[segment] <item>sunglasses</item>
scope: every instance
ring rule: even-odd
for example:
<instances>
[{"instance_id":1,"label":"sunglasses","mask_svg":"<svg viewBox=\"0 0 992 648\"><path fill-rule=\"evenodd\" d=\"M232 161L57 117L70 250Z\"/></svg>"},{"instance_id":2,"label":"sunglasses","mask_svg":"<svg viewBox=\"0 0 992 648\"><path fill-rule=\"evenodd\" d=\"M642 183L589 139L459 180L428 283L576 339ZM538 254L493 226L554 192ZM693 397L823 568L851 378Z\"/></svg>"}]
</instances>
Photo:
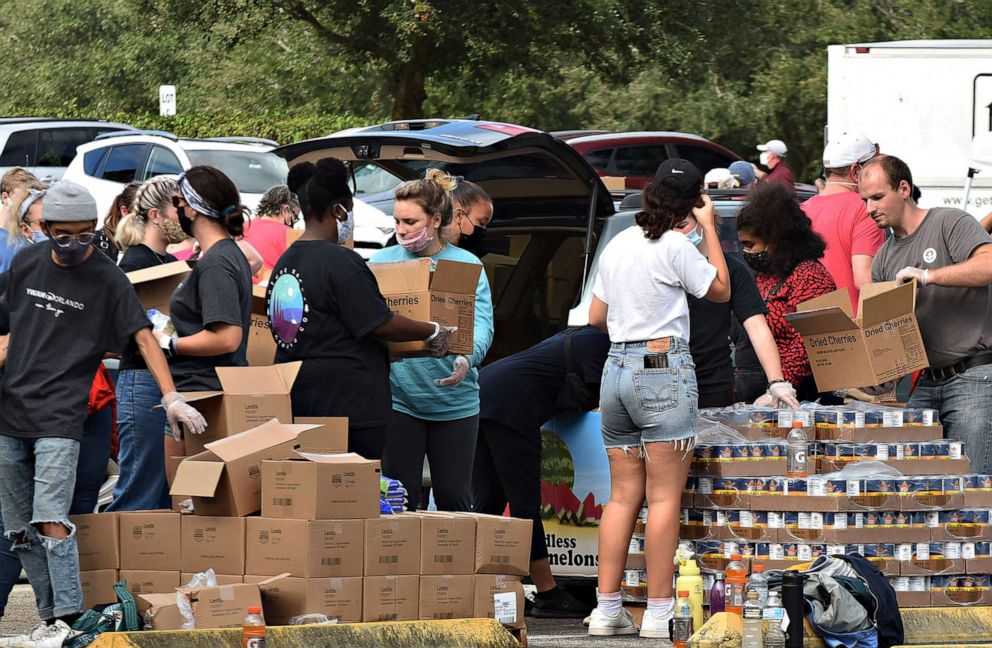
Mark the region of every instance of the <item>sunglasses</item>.
<instances>
[{"instance_id":1,"label":"sunglasses","mask_svg":"<svg viewBox=\"0 0 992 648\"><path fill-rule=\"evenodd\" d=\"M74 241L87 245L91 244L94 240L96 236L96 232L84 232L77 235L62 234L52 236L51 239L60 247L68 247Z\"/></svg>"}]
</instances>

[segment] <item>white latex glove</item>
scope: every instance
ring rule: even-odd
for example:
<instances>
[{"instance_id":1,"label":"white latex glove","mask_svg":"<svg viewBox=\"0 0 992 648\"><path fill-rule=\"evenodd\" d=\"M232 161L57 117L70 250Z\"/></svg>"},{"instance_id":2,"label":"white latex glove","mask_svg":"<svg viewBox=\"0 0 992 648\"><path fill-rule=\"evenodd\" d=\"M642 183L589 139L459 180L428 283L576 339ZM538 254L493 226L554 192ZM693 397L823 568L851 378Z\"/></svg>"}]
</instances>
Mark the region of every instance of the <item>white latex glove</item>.
<instances>
[{"instance_id":1,"label":"white latex glove","mask_svg":"<svg viewBox=\"0 0 992 648\"><path fill-rule=\"evenodd\" d=\"M800 405L794 388L791 383L785 382L781 382L772 384L767 392L777 401L779 406L783 405L793 410L799 409Z\"/></svg>"},{"instance_id":2,"label":"white latex glove","mask_svg":"<svg viewBox=\"0 0 992 648\"><path fill-rule=\"evenodd\" d=\"M760 396L754 401L753 406L757 407L776 408L776 400L770 393L766 392L766 393Z\"/></svg>"},{"instance_id":3,"label":"white latex glove","mask_svg":"<svg viewBox=\"0 0 992 648\"><path fill-rule=\"evenodd\" d=\"M438 332L425 340L429 347L430 357L439 358L444 357L450 354L450 336L459 329L456 327L440 326L435 322L430 322L438 326Z\"/></svg>"},{"instance_id":4,"label":"white latex glove","mask_svg":"<svg viewBox=\"0 0 992 648\"><path fill-rule=\"evenodd\" d=\"M896 285L903 285L911 282L914 278L918 281L921 287L925 287L927 284L927 280L928 270L908 266L899 271L896 275Z\"/></svg>"},{"instance_id":5,"label":"white latex glove","mask_svg":"<svg viewBox=\"0 0 992 648\"><path fill-rule=\"evenodd\" d=\"M172 428L173 435L176 440L182 440L182 434L178 424L182 424L187 431L194 434L201 434L205 431L207 424L204 418L195 408L188 404L185 397L177 392L171 392L162 397L161 403L165 410L168 421Z\"/></svg>"},{"instance_id":6,"label":"white latex glove","mask_svg":"<svg viewBox=\"0 0 992 648\"><path fill-rule=\"evenodd\" d=\"M453 386L457 385L464 380L467 376L471 367L470 362L465 356L457 356L453 363L453 371L449 377L441 379L435 379L434 384L441 386Z\"/></svg>"},{"instance_id":7,"label":"white latex glove","mask_svg":"<svg viewBox=\"0 0 992 648\"><path fill-rule=\"evenodd\" d=\"M880 385L860 387L859 390L870 396L878 396L889 392L896 388L897 382L895 381L889 381Z\"/></svg>"}]
</instances>

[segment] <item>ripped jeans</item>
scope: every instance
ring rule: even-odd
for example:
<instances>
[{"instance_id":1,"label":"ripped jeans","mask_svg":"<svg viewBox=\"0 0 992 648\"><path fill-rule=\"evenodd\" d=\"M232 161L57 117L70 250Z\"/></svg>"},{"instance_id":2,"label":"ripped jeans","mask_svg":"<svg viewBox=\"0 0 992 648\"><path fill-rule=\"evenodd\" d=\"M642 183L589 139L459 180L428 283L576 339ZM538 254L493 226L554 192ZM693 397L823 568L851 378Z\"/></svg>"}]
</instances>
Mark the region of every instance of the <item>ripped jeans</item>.
<instances>
[{"instance_id":1,"label":"ripped jeans","mask_svg":"<svg viewBox=\"0 0 992 648\"><path fill-rule=\"evenodd\" d=\"M688 452L693 448L698 426L698 392L694 366L687 341L672 336L667 357L668 368L644 368L644 357L648 354L646 342L613 343L604 367L600 395L602 434L605 448L643 448L644 443L665 441L677 443L679 449Z\"/></svg>"},{"instance_id":2,"label":"ripped jeans","mask_svg":"<svg viewBox=\"0 0 992 648\"><path fill-rule=\"evenodd\" d=\"M74 526L69 522L68 513L72 500L80 443L76 440L61 438L23 438L0 435L0 506L7 538L13 542L13 551L19 555L35 594L39 617L44 620L76 614L82 610L82 594L80 582L77 541ZM42 536L38 524L61 523L69 529L69 536L62 540Z\"/></svg>"}]
</instances>

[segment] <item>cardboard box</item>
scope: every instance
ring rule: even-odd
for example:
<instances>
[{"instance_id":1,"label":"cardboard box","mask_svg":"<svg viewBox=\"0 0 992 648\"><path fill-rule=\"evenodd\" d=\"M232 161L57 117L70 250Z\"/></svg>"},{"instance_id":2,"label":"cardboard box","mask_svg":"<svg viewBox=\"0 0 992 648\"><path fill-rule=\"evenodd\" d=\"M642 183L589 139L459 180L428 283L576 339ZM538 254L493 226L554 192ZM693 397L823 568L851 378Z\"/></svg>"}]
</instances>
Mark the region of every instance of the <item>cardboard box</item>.
<instances>
[{"instance_id":1,"label":"cardboard box","mask_svg":"<svg viewBox=\"0 0 992 648\"><path fill-rule=\"evenodd\" d=\"M931 607L931 595L930 591L919 592L907 591L896 591L897 602L900 608L915 607Z\"/></svg>"},{"instance_id":2,"label":"cardboard box","mask_svg":"<svg viewBox=\"0 0 992 648\"><path fill-rule=\"evenodd\" d=\"M360 520L342 520L310 521L252 517L247 519L246 550L246 573L258 575L275 575L285 573L295 577L357 577L363 574L364 544L364 522Z\"/></svg>"},{"instance_id":3,"label":"cardboard box","mask_svg":"<svg viewBox=\"0 0 992 648\"><path fill-rule=\"evenodd\" d=\"M933 459L887 460L882 462L896 469L903 475L911 476L934 475L959 475L971 473L970 462L968 458L955 459L941 458ZM828 460L820 459L819 473L828 473L842 470L846 465L842 462L836 462Z\"/></svg>"},{"instance_id":4,"label":"cardboard box","mask_svg":"<svg viewBox=\"0 0 992 648\"><path fill-rule=\"evenodd\" d=\"M434 620L468 618L472 618L474 611L474 575L426 575L420 577L420 620Z\"/></svg>"},{"instance_id":5,"label":"cardboard box","mask_svg":"<svg viewBox=\"0 0 992 648\"><path fill-rule=\"evenodd\" d=\"M524 625L524 596L523 587L519 577L510 575L502 575L478 574L474 576L474 618L495 618L502 624L521 629Z\"/></svg>"},{"instance_id":6,"label":"cardboard box","mask_svg":"<svg viewBox=\"0 0 992 648\"><path fill-rule=\"evenodd\" d=\"M411 621L419 619L419 586L420 576L414 575L365 576L363 584L363 606L362 618L363 622L400 621Z\"/></svg>"},{"instance_id":7,"label":"cardboard box","mask_svg":"<svg viewBox=\"0 0 992 648\"><path fill-rule=\"evenodd\" d=\"M140 619L144 620L153 630L179 630L183 628L184 619L177 605L177 594L173 593L161 593L143 594L135 596L136 604Z\"/></svg>"},{"instance_id":8,"label":"cardboard box","mask_svg":"<svg viewBox=\"0 0 992 648\"><path fill-rule=\"evenodd\" d=\"M231 367L217 367L216 372L223 391L188 392L184 394L188 400L207 420L208 426L202 435L186 435L186 451L188 455L195 455L205 450L209 443L255 428L274 418L287 424L293 420L290 393L301 365L300 361L267 366Z\"/></svg>"},{"instance_id":9,"label":"cardboard box","mask_svg":"<svg viewBox=\"0 0 992 648\"><path fill-rule=\"evenodd\" d=\"M533 521L510 517L470 513L460 513L460 515L475 517L477 523L476 532L476 555L475 574L503 574L525 576L529 575L530 549Z\"/></svg>"},{"instance_id":10,"label":"cardboard box","mask_svg":"<svg viewBox=\"0 0 992 648\"><path fill-rule=\"evenodd\" d=\"M435 271L431 272L429 259L418 259L413 261L369 264L390 310L420 321L434 321L446 326L457 326L459 330L451 336L451 354L471 355L474 347L475 296L482 268L482 264L471 264L441 259L436 264ZM422 357L428 355L428 346L422 342L389 342L390 355L397 357Z\"/></svg>"},{"instance_id":11,"label":"cardboard box","mask_svg":"<svg viewBox=\"0 0 992 648\"><path fill-rule=\"evenodd\" d=\"M214 573L227 574L243 574L245 565L245 522L243 518L184 515L181 521L181 571L195 573L213 569Z\"/></svg>"},{"instance_id":12,"label":"cardboard box","mask_svg":"<svg viewBox=\"0 0 992 648\"><path fill-rule=\"evenodd\" d=\"M817 440L826 441L837 441L857 443L884 442L900 443L934 441L944 439L944 433L943 428L940 424L931 426L915 426L856 428L815 428L815 435Z\"/></svg>"},{"instance_id":13,"label":"cardboard box","mask_svg":"<svg viewBox=\"0 0 992 648\"><path fill-rule=\"evenodd\" d=\"M324 614L340 623L357 623L362 621L363 581L362 577L336 578L305 578L287 577L268 585L262 592L262 597L265 619L268 625L287 625L292 617L304 614L317 613ZM247 583L263 582L268 577L249 575L244 577Z\"/></svg>"},{"instance_id":14,"label":"cardboard box","mask_svg":"<svg viewBox=\"0 0 992 648\"><path fill-rule=\"evenodd\" d=\"M174 291L191 272L190 266L184 261L176 261L126 273L129 280L133 286L140 302L146 311L153 308L165 314L169 314L169 302Z\"/></svg>"},{"instance_id":15,"label":"cardboard box","mask_svg":"<svg viewBox=\"0 0 992 648\"><path fill-rule=\"evenodd\" d=\"M181 585L179 571L129 570L120 570L120 579L126 581L127 590L134 595L154 593L172 593Z\"/></svg>"},{"instance_id":16,"label":"cardboard box","mask_svg":"<svg viewBox=\"0 0 992 648\"><path fill-rule=\"evenodd\" d=\"M99 605L105 605L117 602L117 596L114 587L118 580L118 571L114 569L103 569L105 570L80 571L80 580L83 597L83 609L87 610Z\"/></svg>"},{"instance_id":17,"label":"cardboard box","mask_svg":"<svg viewBox=\"0 0 992 648\"><path fill-rule=\"evenodd\" d=\"M622 191L626 189L626 177L620 176L602 176L600 179L609 191Z\"/></svg>"},{"instance_id":18,"label":"cardboard box","mask_svg":"<svg viewBox=\"0 0 992 648\"><path fill-rule=\"evenodd\" d=\"M299 449L319 449L326 434L322 426L285 424L273 419L253 429L209 443L205 452L185 458L180 464L170 491L171 495L191 497L196 514L218 516L245 516L258 512L261 508L261 464L263 460L281 458Z\"/></svg>"},{"instance_id":19,"label":"cardboard box","mask_svg":"<svg viewBox=\"0 0 992 648\"><path fill-rule=\"evenodd\" d=\"M70 520L76 527L80 571L98 571L119 569L120 563L120 543L118 517L116 513L107 513L87 514L70 516Z\"/></svg>"},{"instance_id":20,"label":"cardboard box","mask_svg":"<svg viewBox=\"0 0 992 648\"><path fill-rule=\"evenodd\" d=\"M399 514L365 520L365 557L364 576L408 575L419 574L421 565L421 518L416 515Z\"/></svg>"},{"instance_id":21,"label":"cardboard box","mask_svg":"<svg viewBox=\"0 0 992 648\"><path fill-rule=\"evenodd\" d=\"M252 312L249 330L248 344L246 353L249 366L268 366L274 364L277 347L273 336L267 310L266 297L267 287L262 285L254 285L252 292Z\"/></svg>"},{"instance_id":22,"label":"cardboard box","mask_svg":"<svg viewBox=\"0 0 992 648\"><path fill-rule=\"evenodd\" d=\"M787 321L802 335L818 390L824 391L881 384L904 376L929 366L915 314L915 283L896 287L895 282L869 284L861 290L858 316L854 317L846 288L799 304L797 312L785 316Z\"/></svg>"},{"instance_id":23,"label":"cardboard box","mask_svg":"<svg viewBox=\"0 0 992 648\"><path fill-rule=\"evenodd\" d=\"M262 462L262 515L266 517L316 520L321 519L373 518L380 515L379 484L381 472L379 461L365 459L354 453L309 453L295 453L289 458Z\"/></svg>"},{"instance_id":24,"label":"cardboard box","mask_svg":"<svg viewBox=\"0 0 992 648\"><path fill-rule=\"evenodd\" d=\"M181 537L180 514L170 511L138 511L136 512L119 512L120 569L127 570L180 571L181 557Z\"/></svg>"},{"instance_id":25,"label":"cardboard box","mask_svg":"<svg viewBox=\"0 0 992 648\"><path fill-rule=\"evenodd\" d=\"M348 451L348 438L349 422L347 417L294 417L293 424L316 425L324 426L323 452L337 452L344 453Z\"/></svg>"},{"instance_id":26,"label":"cardboard box","mask_svg":"<svg viewBox=\"0 0 992 648\"><path fill-rule=\"evenodd\" d=\"M476 522L474 518L450 514L419 512L415 514L421 518L421 546L420 575L473 574L475 569Z\"/></svg>"},{"instance_id":27,"label":"cardboard box","mask_svg":"<svg viewBox=\"0 0 992 648\"><path fill-rule=\"evenodd\" d=\"M187 597L192 610L196 629L234 627L238 628L242 627L248 608L253 606L262 607L261 591L281 580L284 576L278 576L255 583L248 583L202 588L182 588L178 590Z\"/></svg>"},{"instance_id":28,"label":"cardboard box","mask_svg":"<svg viewBox=\"0 0 992 648\"><path fill-rule=\"evenodd\" d=\"M224 574L214 574L218 585L226 585L239 584L244 582L244 575ZM182 572L180 575L180 587L184 587L188 586L191 580L197 574L189 572Z\"/></svg>"}]
</instances>

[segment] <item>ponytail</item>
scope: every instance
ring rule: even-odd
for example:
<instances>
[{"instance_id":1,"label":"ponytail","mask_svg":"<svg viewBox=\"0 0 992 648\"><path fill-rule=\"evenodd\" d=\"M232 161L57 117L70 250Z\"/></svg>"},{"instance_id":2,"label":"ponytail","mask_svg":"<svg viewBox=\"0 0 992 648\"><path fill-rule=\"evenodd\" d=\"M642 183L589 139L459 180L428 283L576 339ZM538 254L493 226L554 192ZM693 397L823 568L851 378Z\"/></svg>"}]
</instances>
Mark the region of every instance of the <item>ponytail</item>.
<instances>
[{"instance_id":1,"label":"ponytail","mask_svg":"<svg viewBox=\"0 0 992 648\"><path fill-rule=\"evenodd\" d=\"M455 178L440 169L432 168L427 171L424 179L404 182L395 191L395 200L410 200L417 204L429 215L439 214L441 218L441 227L447 226L451 222L453 211L452 191L456 188L457 182Z\"/></svg>"}]
</instances>

